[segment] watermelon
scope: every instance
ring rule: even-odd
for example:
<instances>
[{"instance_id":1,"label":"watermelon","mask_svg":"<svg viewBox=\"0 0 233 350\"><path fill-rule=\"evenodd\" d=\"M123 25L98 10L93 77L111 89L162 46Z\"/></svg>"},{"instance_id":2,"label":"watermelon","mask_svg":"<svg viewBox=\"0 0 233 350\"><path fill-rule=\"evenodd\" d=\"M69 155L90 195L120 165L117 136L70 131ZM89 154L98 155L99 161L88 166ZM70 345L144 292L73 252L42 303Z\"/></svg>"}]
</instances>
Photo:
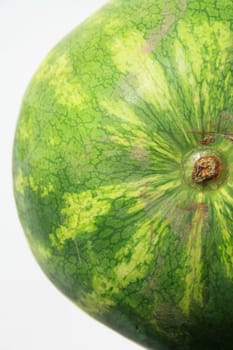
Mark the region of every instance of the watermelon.
<instances>
[{"instance_id":1,"label":"watermelon","mask_svg":"<svg viewBox=\"0 0 233 350\"><path fill-rule=\"evenodd\" d=\"M62 40L47 56L33 78L24 96L16 132L13 155L14 192L20 219L32 252L42 269L55 286L78 306L99 321L149 349L166 350L231 350L233 345L233 147L233 80L232 73L233 51L233 0L112 0Z\"/></svg>"}]
</instances>

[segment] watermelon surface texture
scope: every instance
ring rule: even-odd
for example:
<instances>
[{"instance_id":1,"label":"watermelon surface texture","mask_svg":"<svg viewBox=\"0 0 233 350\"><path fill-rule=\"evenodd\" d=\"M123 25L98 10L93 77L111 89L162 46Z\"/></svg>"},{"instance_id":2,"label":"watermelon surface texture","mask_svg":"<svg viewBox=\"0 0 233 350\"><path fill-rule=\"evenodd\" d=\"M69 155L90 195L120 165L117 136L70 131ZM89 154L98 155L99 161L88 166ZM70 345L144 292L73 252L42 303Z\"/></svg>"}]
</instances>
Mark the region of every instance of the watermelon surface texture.
<instances>
[{"instance_id":1,"label":"watermelon surface texture","mask_svg":"<svg viewBox=\"0 0 233 350\"><path fill-rule=\"evenodd\" d=\"M16 131L13 155L13 172L15 196L20 219L32 251L39 264L50 280L78 306L98 320L148 349L163 350L231 350L233 346L233 101L232 65L233 61L233 0L112 0L62 40L48 55L34 76L25 94Z\"/></svg>"}]
</instances>

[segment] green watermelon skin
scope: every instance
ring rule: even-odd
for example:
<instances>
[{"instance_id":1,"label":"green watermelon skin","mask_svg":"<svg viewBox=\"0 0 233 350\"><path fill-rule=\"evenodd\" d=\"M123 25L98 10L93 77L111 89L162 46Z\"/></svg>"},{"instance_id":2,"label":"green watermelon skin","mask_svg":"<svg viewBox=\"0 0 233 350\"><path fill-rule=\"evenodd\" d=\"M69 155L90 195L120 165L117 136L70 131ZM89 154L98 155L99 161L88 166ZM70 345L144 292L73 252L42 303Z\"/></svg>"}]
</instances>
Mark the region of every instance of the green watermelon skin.
<instances>
[{"instance_id":1,"label":"green watermelon skin","mask_svg":"<svg viewBox=\"0 0 233 350\"><path fill-rule=\"evenodd\" d=\"M231 350L233 342L233 181L232 173L233 155L233 81L232 77L233 47L233 5L231 0L112 0L67 36L51 51L34 76L25 94L16 131L13 155L14 192L20 219L32 251L40 266L51 281L78 306L101 322L149 349L164 350ZM183 178L183 162L189 152L200 152L204 150L219 152L224 162L226 178L218 188L209 190L190 186ZM209 142L202 140L211 133L215 137Z\"/></svg>"}]
</instances>

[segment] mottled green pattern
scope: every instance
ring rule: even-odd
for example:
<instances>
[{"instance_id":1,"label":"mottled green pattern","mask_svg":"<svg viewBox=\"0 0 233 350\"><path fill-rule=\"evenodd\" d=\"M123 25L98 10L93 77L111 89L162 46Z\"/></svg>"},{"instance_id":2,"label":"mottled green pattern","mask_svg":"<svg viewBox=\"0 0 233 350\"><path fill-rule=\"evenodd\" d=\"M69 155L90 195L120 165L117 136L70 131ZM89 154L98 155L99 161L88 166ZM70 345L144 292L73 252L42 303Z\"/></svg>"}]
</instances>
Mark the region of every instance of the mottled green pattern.
<instances>
[{"instance_id":1,"label":"mottled green pattern","mask_svg":"<svg viewBox=\"0 0 233 350\"><path fill-rule=\"evenodd\" d=\"M113 0L69 35L53 49L39 69L26 92L16 133L14 152L14 176L15 194L20 218L33 252L42 268L51 280L78 305L96 318L151 349L214 350L231 350L233 341L233 179L231 171L233 160L233 83L232 74L233 40L232 29L233 9L232 0ZM229 167L227 182L215 191L199 191L188 186L182 179L182 162L187 153L200 147L200 139L214 131L214 142L209 145L223 154Z\"/></svg>"}]
</instances>

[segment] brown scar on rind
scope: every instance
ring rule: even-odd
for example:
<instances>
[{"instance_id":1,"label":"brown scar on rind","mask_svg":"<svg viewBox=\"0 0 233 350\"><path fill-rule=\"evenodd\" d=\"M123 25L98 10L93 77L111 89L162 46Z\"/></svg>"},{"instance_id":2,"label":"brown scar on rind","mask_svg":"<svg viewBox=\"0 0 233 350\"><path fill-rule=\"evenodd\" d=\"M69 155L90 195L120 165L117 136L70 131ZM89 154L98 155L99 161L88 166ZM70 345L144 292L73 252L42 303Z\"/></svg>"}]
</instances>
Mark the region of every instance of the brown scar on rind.
<instances>
[{"instance_id":1,"label":"brown scar on rind","mask_svg":"<svg viewBox=\"0 0 233 350\"><path fill-rule=\"evenodd\" d=\"M207 203L203 202L198 202L200 203L192 203L189 205L185 207L182 207L176 206L181 210L194 212L196 216L194 220L190 223L189 228L190 231L194 226L194 224L198 224L199 222L203 221L204 228L206 228L208 224L207 221L209 214L209 207Z\"/></svg>"},{"instance_id":2,"label":"brown scar on rind","mask_svg":"<svg viewBox=\"0 0 233 350\"><path fill-rule=\"evenodd\" d=\"M205 145L212 143L216 142L215 141L215 140L212 134L208 134L208 135L200 140L200 144Z\"/></svg>"},{"instance_id":3,"label":"brown scar on rind","mask_svg":"<svg viewBox=\"0 0 233 350\"><path fill-rule=\"evenodd\" d=\"M197 203L192 203L184 207L178 206L177 207L178 209L188 211L194 211L198 209L204 210L207 211L208 209L208 204L204 202L201 202Z\"/></svg>"},{"instance_id":4,"label":"brown scar on rind","mask_svg":"<svg viewBox=\"0 0 233 350\"><path fill-rule=\"evenodd\" d=\"M233 142L233 134L226 134L224 135L225 139L226 139L232 142Z\"/></svg>"},{"instance_id":5,"label":"brown scar on rind","mask_svg":"<svg viewBox=\"0 0 233 350\"><path fill-rule=\"evenodd\" d=\"M142 53L145 54L149 53L155 50L156 50L157 46L159 43L170 30L173 26L182 16L185 12L187 8L187 0L178 0L177 5L180 9L178 14L171 14L169 7L166 5L164 9L163 7L162 13L164 18L164 22L162 23L161 28L152 30L146 41L142 48Z\"/></svg>"},{"instance_id":6,"label":"brown scar on rind","mask_svg":"<svg viewBox=\"0 0 233 350\"><path fill-rule=\"evenodd\" d=\"M233 142L233 134L231 133L220 133L208 132L202 139L201 137L200 144L205 145L215 142L215 140L214 136L219 136L223 137L227 140L231 142Z\"/></svg>"},{"instance_id":7,"label":"brown scar on rind","mask_svg":"<svg viewBox=\"0 0 233 350\"><path fill-rule=\"evenodd\" d=\"M150 229L150 240L152 240L154 235L154 229L153 224L151 224Z\"/></svg>"},{"instance_id":8,"label":"brown scar on rind","mask_svg":"<svg viewBox=\"0 0 233 350\"><path fill-rule=\"evenodd\" d=\"M195 161L194 166L192 173L192 179L194 183L199 184L208 183L206 182L214 181L218 178L222 171L222 167L221 162L218 157L212 156L204 156L199 158L199 159Z\"/></svg>"}]
</instances>

